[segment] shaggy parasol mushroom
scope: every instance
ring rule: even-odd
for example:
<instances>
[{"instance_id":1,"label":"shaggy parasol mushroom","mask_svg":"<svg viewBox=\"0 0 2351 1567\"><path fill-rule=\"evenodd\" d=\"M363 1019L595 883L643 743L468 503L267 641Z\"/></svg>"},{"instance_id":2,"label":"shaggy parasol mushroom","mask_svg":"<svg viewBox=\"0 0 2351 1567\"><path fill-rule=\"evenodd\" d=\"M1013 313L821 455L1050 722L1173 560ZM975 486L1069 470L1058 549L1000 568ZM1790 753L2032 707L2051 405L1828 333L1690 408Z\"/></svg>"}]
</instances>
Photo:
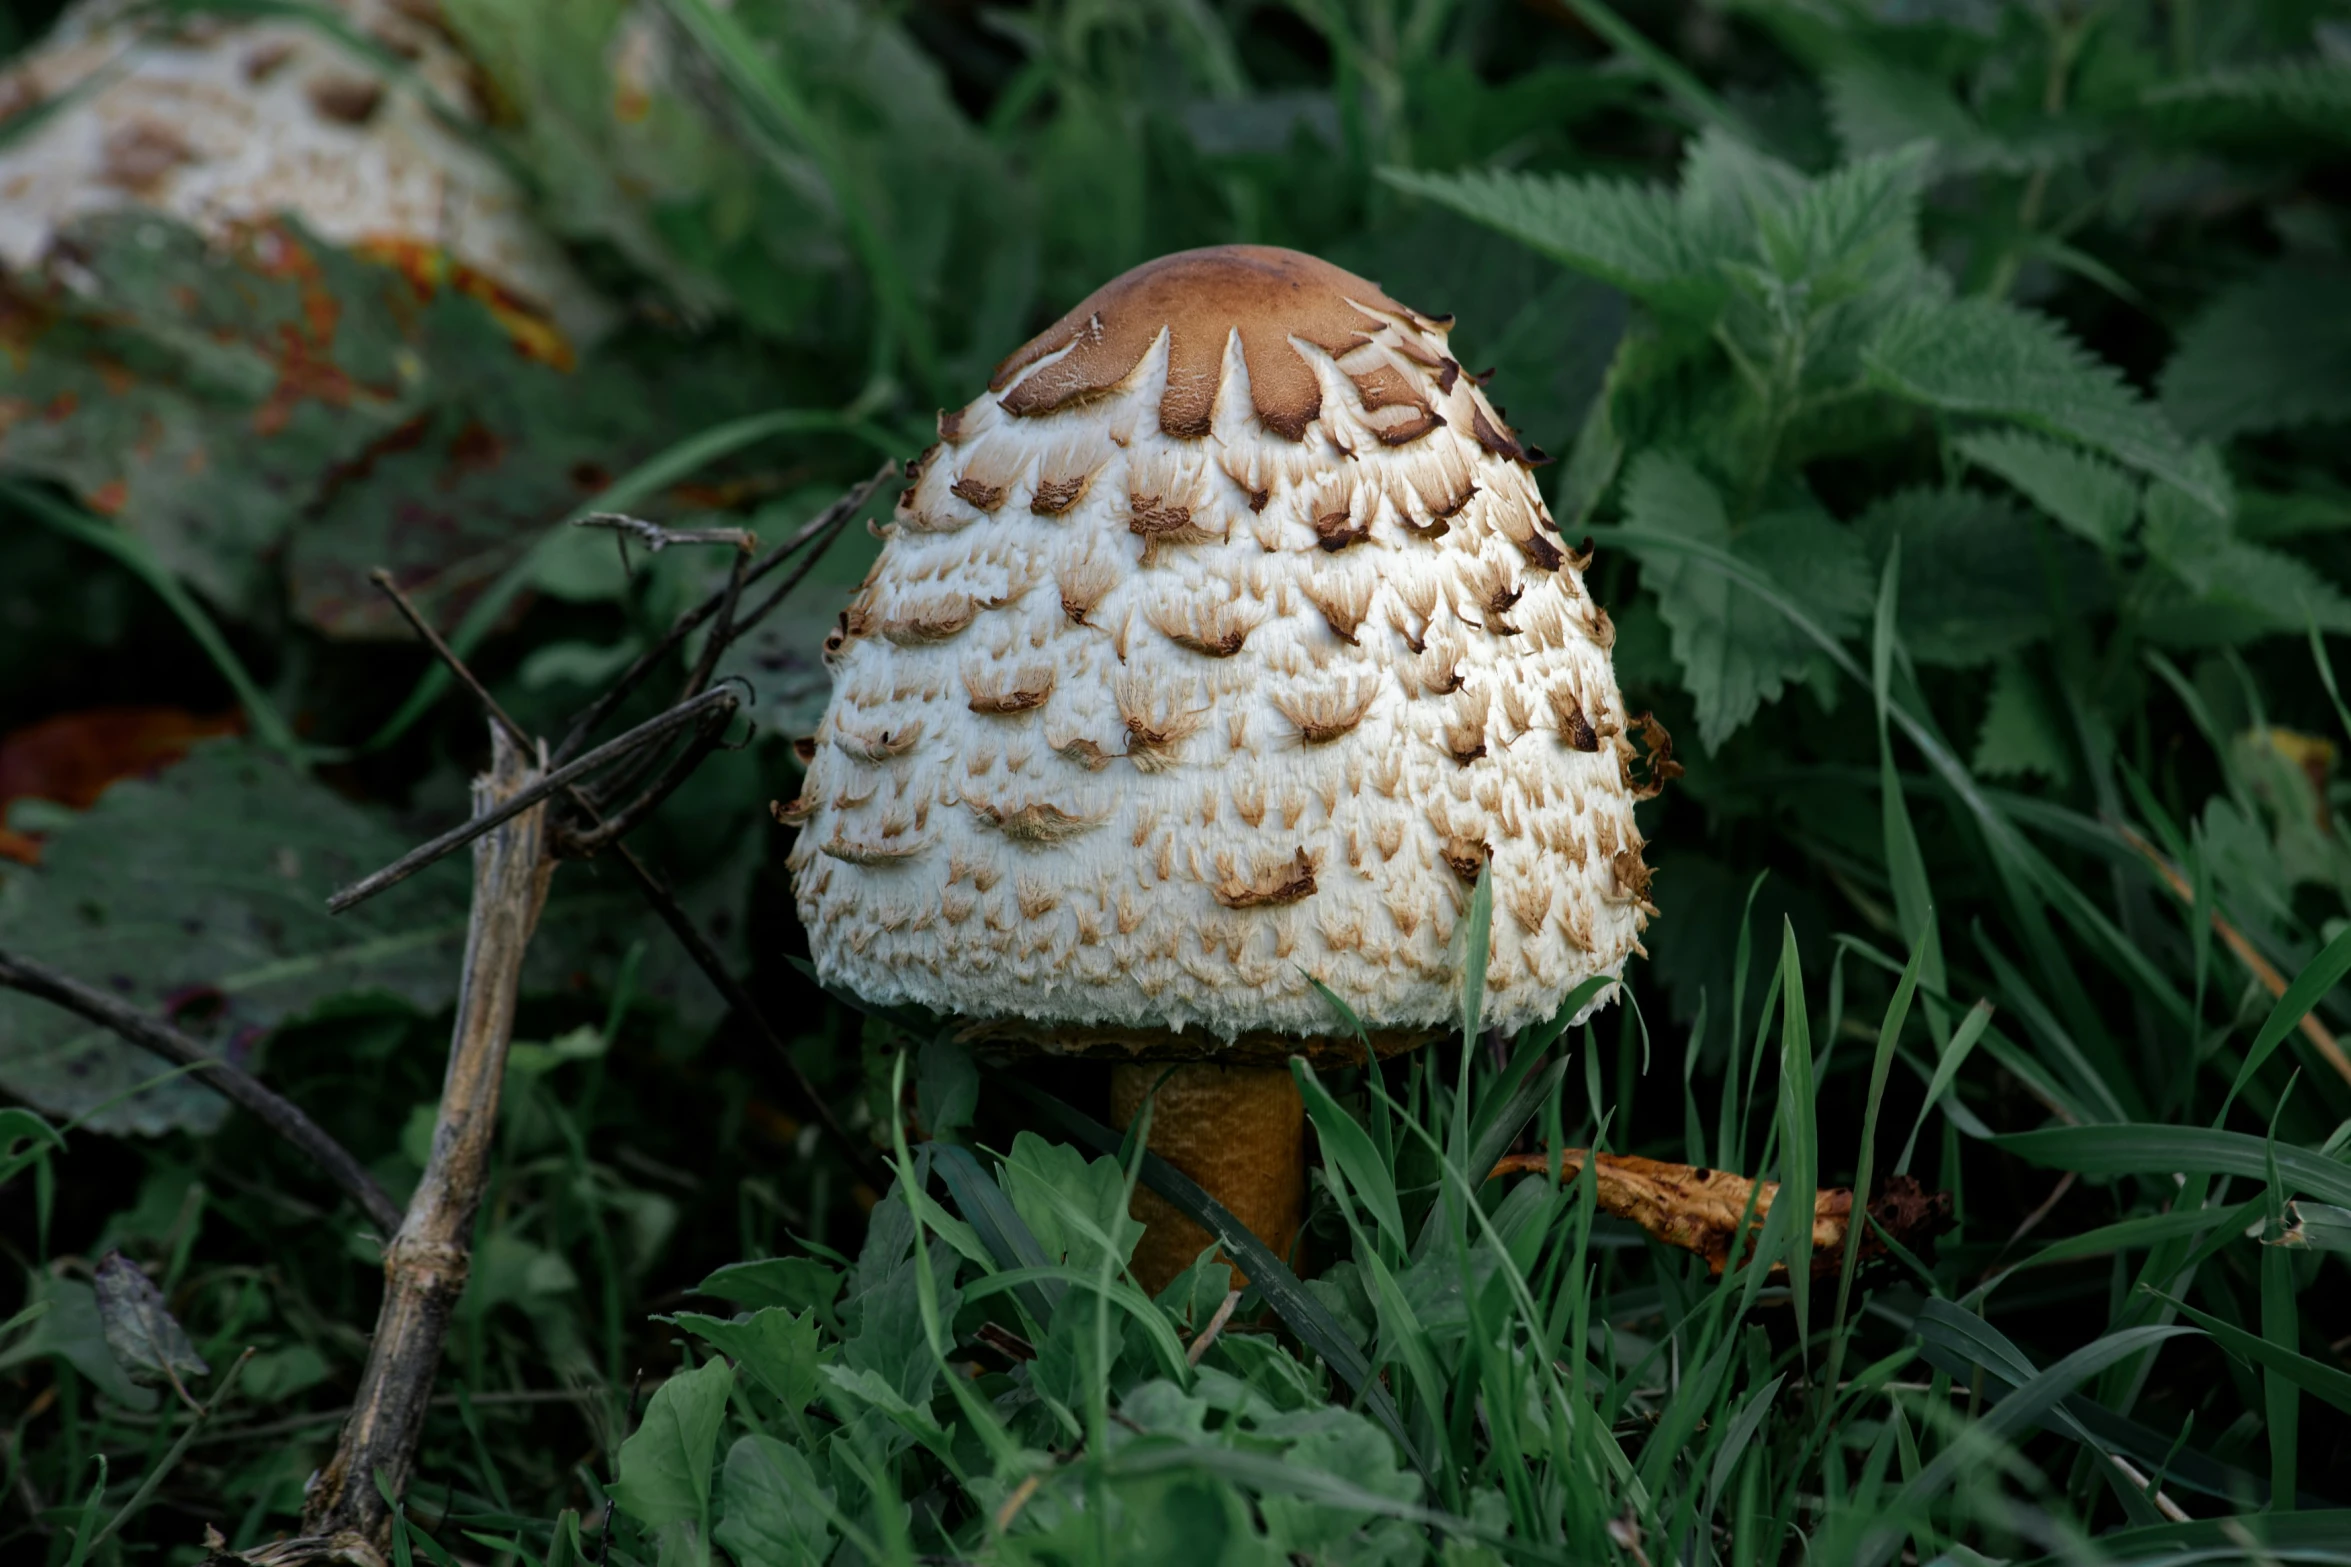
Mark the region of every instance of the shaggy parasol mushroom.
<instances>
[{"instance_id":1,"label":"shaggy parasol mushroom","mask_svg":"<svg viewBox=\"0 0 2351 1567\"><path fill-rule=\"evenodd\" d=\"M211 16L174 13L107 0L70 5L47 39L0 72L0 123L48 109L0 147L0 266L23 273L47 262L64 225L89 214L133 206L177 218L215 240L291 213L317 237L402 269L421 289L443 281L482 300L525 352L561 365L613 322L617 312L591 290L529 214L524 192L493 155L440 117L447 106L472 107L477 77L428 0L330 0L329 21L380 51L374 56L317 22L294 16Z\"/></svg>"},{"instance_id":2,"label":"shaggy parasol mushroom","mask_svg":"<svg viewBox=\"0 0 2351 1567\"><path fill-rule=\"evenodd\" d=\"M778 815L803 829L789 860L819 974L870 999L957 1013L980 1045L1108 1058L1121 1122L1157 1087L1150 1146L1207 1188L1280 1255L1295 1238L1304 1197L1303 1108L1285 1058L1359 1063L1313 980L1350 1002L1385 1054L1437 1037L1459 1008L1458 923L1489 860L1496 913L1483 1016L1506 1031L1548 1017L1588 975L1618 973L1648 916L1632 743L1608 658L1613 631L1547 516L1520 443L1446 349L1446 327L1337 267L1295 252L1242 245L1172 254L1115 279L1002 364L986 396L940 419L941 442L916 463L878 561L826 646L835 684L800 798ZM1135 1274L1157 1290L1208 1243L1203 1233L1144 1193Z\"/></svg>"}]
</instances>

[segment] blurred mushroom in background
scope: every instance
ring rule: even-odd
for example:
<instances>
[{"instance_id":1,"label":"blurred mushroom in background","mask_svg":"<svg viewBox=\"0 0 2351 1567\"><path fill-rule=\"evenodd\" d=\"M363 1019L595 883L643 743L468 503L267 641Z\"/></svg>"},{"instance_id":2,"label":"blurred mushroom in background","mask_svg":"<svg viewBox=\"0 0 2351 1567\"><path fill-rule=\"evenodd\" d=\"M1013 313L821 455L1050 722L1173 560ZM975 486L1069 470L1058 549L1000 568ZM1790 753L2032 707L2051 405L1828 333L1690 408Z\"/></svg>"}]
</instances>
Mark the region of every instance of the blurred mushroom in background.
<instances>
[{"instance_id":1,"label":"blurred mushroom in background","mask_svg":"<svg viewBox=\"0 0 2351 1567\"><path fill-rule=\"evenodd\" d=\"M24 273L54 262L61 231L87 215L132 208L168 215L215 239L287 214L317 238L396 265L421 287L443 282L484 301L528 353L565 366L615 318L530 215L524 191L473 130L484 119L472 68L450 38L432 0L330 0L315 17L170 15L120 0L87 0L68 9L48 38L0 75L0 123L17 122L0 146L0 266Z\"/></svg>"}]
</instances>

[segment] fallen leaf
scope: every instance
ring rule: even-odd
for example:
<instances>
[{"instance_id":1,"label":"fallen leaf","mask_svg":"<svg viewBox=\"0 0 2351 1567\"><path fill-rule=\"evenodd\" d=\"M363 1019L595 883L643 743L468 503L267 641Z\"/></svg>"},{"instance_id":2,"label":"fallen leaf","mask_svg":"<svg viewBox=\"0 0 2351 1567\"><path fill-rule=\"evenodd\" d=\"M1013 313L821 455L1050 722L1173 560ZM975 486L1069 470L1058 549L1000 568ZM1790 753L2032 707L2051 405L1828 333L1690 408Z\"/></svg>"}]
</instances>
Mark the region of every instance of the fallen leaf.
<instances>
[{"instance_id":1,"label":"fallen leaf","mask_svg":"<svg viewBox=\"0 0 2351 1567\"><path fill-rule=\"evenodd\" d=\"M159 1289L143 1270L116 1252L109 1252L95 1270L94 1282L97 1304L107 1346L119 1365L134 1381L149 1384L168 1382L185 1395L182 1377L209 1375L209 1368L167 1306Z\"/></svg>"},{"instance_id":2,"label":"fallen leaf","mask_svg":"<svg viewBox=\"0 0 2351 1567\"><path fill-rule=\"evenodd\" d=\"M40 839L5 828L7 806L16 799L45 799L79 810L88 809L110 785L125 778L151 774L181 759L197 740L240 732L241 714L203 715L173 708L120 706L59 715L0 736L0 855L30 866L40 862Z\"/></svg>"},{"instance_id":3,"label":"fallen leaf","mask_svg":"<svg viewBox=\"0 0 2351 1567\"><path fill-rule=\"evenodd\" d=\"M1661 1241L1705 1257L1714 1273L1723 1273L1752 1192L1754 1209L1745 1231L1751 1248L1779 1193L1779 1184L1725 1171L1572 1148L1560 1151L1561 1181L1573 1181L1593 1159L1599 1210L1630 1221ZM1925 1193L1911 1177L1895 1176L1865 1208L1878 1225L1906 1247L1918 1248L1950 1225L1952 1204L1948 1193ZM1812 1272L1827 1276L1839 1271L1848 1232L1853 1221L1854 1193L1849 1189L1825 1189L1813 1195ZM1548 1153L1509 1155L1496 1165L1489 1178L1548 1170ZM1889 1249L1873 1228L1861 1236L1859 1255L1864 1262L1886 1259Z\"/></svg>"}]
</instances>

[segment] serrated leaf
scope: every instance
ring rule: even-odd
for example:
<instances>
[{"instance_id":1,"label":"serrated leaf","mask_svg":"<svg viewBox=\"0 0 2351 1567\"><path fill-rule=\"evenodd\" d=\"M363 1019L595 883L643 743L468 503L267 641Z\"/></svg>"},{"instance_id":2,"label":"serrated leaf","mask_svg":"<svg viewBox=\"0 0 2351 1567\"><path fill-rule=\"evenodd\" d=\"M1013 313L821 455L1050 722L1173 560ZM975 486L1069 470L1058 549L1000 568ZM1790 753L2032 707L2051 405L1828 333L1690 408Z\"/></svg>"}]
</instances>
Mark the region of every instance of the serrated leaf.
<instances>
[{"instance_id":1,"label":"serrated leaf","mask_svg":"<svg viewBox=\"0 0 2351 1567\"><path fill-rule=\"evenodd\" d=\"M1842 55L1823 70L1822 84L1839 141L1848 157L1865 157L1922 142L1932 144L1937 173L1946 175L1990 171L2014 174L2076 162L2089 151L2090 137L2060 126L2042 125L2021 136L1993 130L1976 117L1954 94L1944 78L1903 66L1884 56L1856 51Z\"/></svg>"},{"instance_id":2,"label":"serrated leaf","mask_svg":"<svg viewBox=\"0 0 2351 1567\"><path fill-rule=\"evenodd\" d=\"M2059 612L2084 613L2105 601L2105 573L2095 556L2073 541L2051 534L2005 498L1967 489L1914 489L1895 492L1872 505L1855 524L1868 540L1871 559L1882 562L1896 536L1903 546L1897 618L1904 644L1919 662L1965 667L1979 665L2028 645L2049 633Z\"/></svg>"},{"instance_id":3,"label":"serrated leaf","mask_svg":"<svg viewBox=\"0 0 2351 1567\"><path fill-rule=\"evenodd\" d=\"M2185 329L2160 381L2163 405L2170 418L2190 437L2223 441L2244 434L2351 420L2351 316L2342 305L2351 292L2351 264L2337 258L2303 258L2279 263L2219 293Z\"/></svg>"},{"instance_id":4,"label":"serrated leaf","mask_svg":"<svg viewBox=\"0 0 2351 1567\"><path fill-rule=\"evenodd\" d=\"M2064 785L2072 780L2071 751L2063 728L2035 677L2020 658L2006 657L1999 661L1973 755L1973 768L1979 774L1998 777L2038 774Z\"/></svg>"},{"instance_id":5,"label":"serrated leaf","mask_svg":"<svg viewBox=\"0 0 2351 1567\"><path fill-rule=\"evenodd\" d=\"M716 1442L735 1372L724 1360L715 1360L670 1378L653 1394L639 1428L622 1443L618 1458L618 1478L611 1491L615 1505L650 1533L684 1522L699 1523L708 1517Z\"/></svg>"},{"instance_id":6,"label":"serrated leaf","mask_svg":"<svg viewBox=\"0 0 2351 1567\"><path fill-rule=\"evenodd\" d=\"M1962 456L2008 481L2046 514L2078 536L2110 553L2120 547L2138 513L2138 487L2118 468L2081 450L2020 431L1981 432L1961 438L1955 445Z\"/></svg>"},{"instance_id":7,"label":"serrated leaf","mask_svg":"<svg viewBox=\"0 0 2351 1567\"><path fill-rule=\"evenodd\" d=\"M1971 297L1915 303L1893 317L1863 355L1873 380L1890 393L1944 412L2007 420L2102 451L2125 465L2176 485L2218 514L2229 510L2225 485L2206 462L2199 462L2157 409L2051 319L1996 300Z\"/></svg>"},{"instance_id":8,"label":"serrated leaf","mask_svg":"<svg viewBox=\"0 0 2351 1567\"><path fill-rule=\"evenodd\" d=\"M160 1291L144 1271L117 1252L110 1252L96 1268L93 1280L98 1310L109 1352L134 1381L153 1384L209 1374L209 1368L169 1310Z\"/></svg>"},{"instance_id":9,"label":"serrated leaf","mask_svg":"<svg viewBox=\"0 0 2351 1567\"><path fill-rule=\"evenodd\" d=\"M2238 143L2254 140L2351 139L2351 64L2332 59L2312 58L2223 68L2150 86L2140 94L2140 107L2157 125L2188 136Z\"/></svg>"},{"instance_id":10,"label":"serrated leaf","mask_svg":"<svg viewBox=\"0 0 2351 1567\"><path fill-rule=\"evenodd\" d=\"M1758 217L1758 251L1779 277L1804 281L1816 298L1834 300L1901 277L1920 263L1917 241L1919 208L1927 162L1927 148L1916 144L1852 162L1804 183Z\"/></svg>"},{"instance_id":11,"label":"serrated leaf","mask_svg":"<svg viewBox=\"0 0 2351 1567\"><path fill-rule=\"evenodd\" d=\"M1721 299L1722 285L1711 273L1715 254L1688 230L1681 205L1662 187L1603 179L1481 171L1444 175L1389 168L1380 177L1400 189L1430 199L1527 244L1566 265L1615 286L1661 310L1695 316L1708 315Z\"/></svg>"},{"instance_id":12,"label":"serrated leaf","mask_svg":"<svg viewBox=\"0 0 2351 1567\"><path fill-rule=\"evenodd\" d=\"M2237 539L2228 523L2210 514L2173 488L2158 485L2146 494L2143 537L2150 556L2171 574L2173 584L2150 583L2142 615L2146 634L2159 641L2188 646L2226 644L2268 634L2351 629L2351 600L2308 564L2290 555Z\"/></svg>"},{"instance_id":13,"label":"serrated leaf","mask_svg":"<svg viewBox=\"0 0 2351 1567\"><path fill-rule=\"evenodd\" d=\"M1644 560L1644 581L1655 594L1688 690L1695 699L1702 743L1713 750L1807 669L1815 651L1774 607L1756 600L1723 575L1662 551ZM1652 449L1637 458L1626 480L1624 505L1628 527L1678 534L1728 549L1758 567L1841 635L1856 626L1868 599L1868 572L1856 539L1833 522L1812 513L1768 514L1734 533L1719 494L1692 463Z\"/></svg>"}]
</instances>

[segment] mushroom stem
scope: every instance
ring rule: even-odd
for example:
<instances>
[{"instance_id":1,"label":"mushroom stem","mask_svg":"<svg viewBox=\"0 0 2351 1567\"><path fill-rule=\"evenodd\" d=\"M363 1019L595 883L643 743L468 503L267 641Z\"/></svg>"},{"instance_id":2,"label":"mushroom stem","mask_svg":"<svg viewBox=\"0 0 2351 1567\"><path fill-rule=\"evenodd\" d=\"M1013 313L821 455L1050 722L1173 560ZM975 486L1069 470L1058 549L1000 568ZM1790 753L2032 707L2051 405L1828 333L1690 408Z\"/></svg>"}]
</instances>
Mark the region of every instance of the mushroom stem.
<instances>
[{"instance_id":1,"label":"mushroom stem","mask_svg":"<svg viewBox=\"0 0 2351 1567\"><path fill-rule=\"evenodd\" d=\"M1226 1066L1204 1061L1177 1065L1146 1061L1115 1065L1111 1085L1112 1117L1121 1130L1130 1125L1146 1097L1155 1097L1148 1147L1205 1189L1278 1256L1287 1257L1302 1220L1305 1194L1304 1105L1288 1067ZM1152 1192L1136 1188L1131 1215L1147 1227L1130 1262L1137 1280L1154 1296L1193 1263L1212 1237Z\"/></svg>"}]
</instances>

